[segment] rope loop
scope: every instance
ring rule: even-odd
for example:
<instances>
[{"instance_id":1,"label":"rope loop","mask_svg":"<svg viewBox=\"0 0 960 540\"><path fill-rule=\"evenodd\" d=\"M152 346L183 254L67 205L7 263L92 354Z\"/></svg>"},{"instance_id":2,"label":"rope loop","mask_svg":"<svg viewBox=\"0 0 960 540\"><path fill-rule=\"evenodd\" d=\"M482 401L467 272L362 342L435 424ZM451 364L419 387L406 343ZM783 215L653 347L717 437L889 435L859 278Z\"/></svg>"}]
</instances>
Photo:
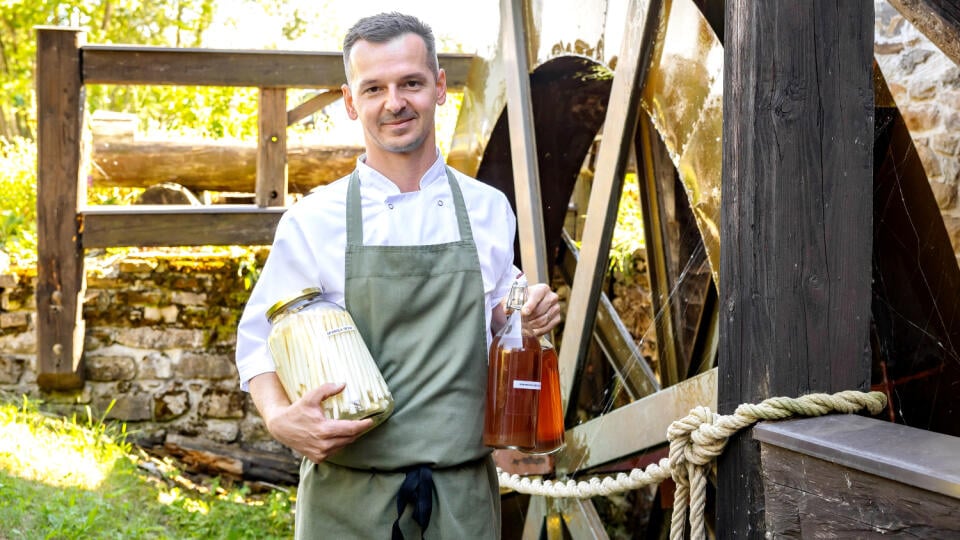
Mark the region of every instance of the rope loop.
<instances>
[{"instance_id":1,"label":"rope loop","mask_svg":"<svg viewBox=\"0 0 960 540\"><path fill-rule=\"evenodd\" d=\"M812 417L836 412L850 414L866 410L872 415L878 415L887 405L887 397L881 392L842 391L834 394L812 393L797 398L773 397L756 404L740 404L732 415L720 415L703 406L694 407L686 416L671 423L667 430L669 449L668 457L650 464L644 469L636 468L627 473L619 473L615 476L593 477L587 480L547 480L510 474L498 469L500 486L525 494L559 498L588 498L596 496L606 496L658 484L670 477L676 482L670 540L682 540L688 522L691 540L701 540L707 537L704 520L708 468L723 451L730 437L739 431L762 420L781 420L795 416Z\"/></svg>"}]
</instances>

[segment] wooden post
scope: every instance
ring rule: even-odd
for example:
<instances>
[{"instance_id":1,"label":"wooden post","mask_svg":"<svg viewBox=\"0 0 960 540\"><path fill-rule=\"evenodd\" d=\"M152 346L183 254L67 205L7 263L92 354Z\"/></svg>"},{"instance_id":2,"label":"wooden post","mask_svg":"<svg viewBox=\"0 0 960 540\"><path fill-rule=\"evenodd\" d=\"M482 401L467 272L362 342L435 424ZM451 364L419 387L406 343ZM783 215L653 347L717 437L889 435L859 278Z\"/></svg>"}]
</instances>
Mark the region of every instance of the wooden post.
<instances>
[{"instance_id":1,"label":"wooden post","mask_svg":"<svg viewBox=\"0 0 960 540\"><path fill-rule=\"evenodd\" d=\"M285 88L261 88L259 95L259 112L258 123L259 129L255 201L258 207L285 206L287 192L287 156L286 133L287 124L286 93Z\"/></svg>"},{"instance_id":2,"label":"wooden post","mask_svg":"<svg viewBox=\"0 0 960 540\"><path fill-rule=\"evenodd\" d=\"M36 80L38 135L37 176L38 255L36 292L38 385L45 390L64 390L82 387L84 379L81 362L84 332L82 305L84 290L83 250L80 241L78 209L85 199L85 183L81 176L82 81L80 55L82 33L79 29L39 27L37 31L37 57Z\"/></svg>"},{"instance_id":3,"label":"wooden post","mask_svg":"<svg viewBox=\"0 0 960 540\"><path fill-rule=\"evenodd\" d=\"M803 0L767 2L728 0L725 13L723 163L720 284L719 410L728 415L741 403L754 403L771 396L867 389L870 381L869 328L871 291L873 102L872 59L874 12L873 0ZM763 538L764 508L758 445L748 431L735 436L718 462L717 538Z\"/></svg>"}]
</instances>

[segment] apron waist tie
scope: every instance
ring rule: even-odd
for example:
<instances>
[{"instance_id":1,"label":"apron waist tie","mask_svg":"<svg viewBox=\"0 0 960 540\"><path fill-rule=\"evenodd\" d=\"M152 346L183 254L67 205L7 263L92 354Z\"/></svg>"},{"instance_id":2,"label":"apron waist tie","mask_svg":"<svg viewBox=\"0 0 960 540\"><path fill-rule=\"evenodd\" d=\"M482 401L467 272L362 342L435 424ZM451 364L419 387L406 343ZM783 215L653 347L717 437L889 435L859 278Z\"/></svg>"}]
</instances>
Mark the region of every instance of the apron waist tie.
<instances>
[{"instance_id":1,"label":"apron waist tie","mask_svg":"<svg viewBox=\"0 0 960 540\"><path fill-rule=\"evenodd\" d=\"M392 533L392 540L405 540L400 528L400 520L408 504L413 506L412 518L420 527L422 536L428 527L432 510L432 501L434 486L430 467L421 465L408 471L402 484L397 494L397 518L393 524Z\"/></svg>"}]
</instances>

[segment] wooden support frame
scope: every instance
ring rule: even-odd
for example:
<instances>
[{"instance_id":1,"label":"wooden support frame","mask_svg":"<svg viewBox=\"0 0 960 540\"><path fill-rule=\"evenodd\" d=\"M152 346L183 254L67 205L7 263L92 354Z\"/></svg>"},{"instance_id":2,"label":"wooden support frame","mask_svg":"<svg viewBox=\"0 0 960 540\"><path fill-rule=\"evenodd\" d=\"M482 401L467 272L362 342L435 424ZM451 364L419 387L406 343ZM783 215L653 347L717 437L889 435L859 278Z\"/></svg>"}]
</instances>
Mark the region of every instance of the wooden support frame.
<instances>
[{"instance_id":1,"label":"wooden support frame","mask_svg":"<svg viewBox=\"0 0 960 540\"><path fill-rule=\"evenodd\" d=\"M540 180L531 98L526 30L528 23L524 21L524 2L520 0L501 0L500 10L505 19L501 25L505 59L504 63L509 74L506 78L507 98L507 112L510 137L511 156L518 218L518 236L521 248L521 265L530 283L549 283Z\"/></svg>"},{"instance_id":2,"label":"wooden support frame","mask_svg":"<svg viewBox=\"0 0 960 540\"><path fill-rule=\"evenodd\" d=\"M84 290L84 249L98 247L145 246L244 245L270 244L287 198L286 127L339 96L344 75L341 52L250 51L127 46L84 46L81 28L37 27L38 187L38 249L37 326L38 386L45 390L80 389L84 383L82 363L84 328L82 301ZM83 87L90 84L240 86L259 87L259 135L257 155L256 205L209 208L178 206L152 207L88 207L85 202L86 183L82 161ZM450 88L463 87L476 57L464 54L439 54ZM285 105L287 88L314 88L329 91L288 112Z\"/></svg>"},{"instance_id":3,"label":"wooden support frame","mask_svg":"<svg viewBox=\"0 0 960 540\"><path fill-rule=\"evenodd\" d=\"M609 209L617 207L622 189L624 173L638 118L640 95L654 41L653 37L662 17L662 0L632 0L629 7L622 49L616 69L604 125L604 135L599 148L596 173L590 195L581 243L583 247L571 290L564 333L559 354L561 393L567 409L578 366L578 359L586 357L593 325L586 322L595 320L603 276L602 267L606 264L617 214Z\"/></svg>"},{"instance_id":4,"label":"wooden support frame","mask_svg":"<svg viewBox=\"0 0 960 540\"><path fill-rule=\"evenodd\" d=\"M727 0L725 24L723 119L723 160L720 285L719 410L728 415L741 403L755 403L772 396L868 389L870 379L869 334L871 279L874 97L872 74L874 11L873 0L815 0L768 2ZM720 538L764 538L763 492L759 482L745 481L759 477L761 455L748 430L733 437L718 463L717 534Z\"/></svg>"},{"instance_id":5,"label":"wooden support frame","mask_svg":"<svg viewBox=\"0 0 960 540\"><path fill-rule=\"evenodd\" d=\"M81 140L83 116L81 65L79 52L82 41L82 31L78 29L54 29L42 27L37 30L37 64L36 87L38 115L37 194L38 243L37 282L36 292L38 385L44 389L61 390L75 389L83 386L82 359L84 328L81 309L84 290L83 252L79 247L80 232L76 209L84 201L85 185L80 176L82 151Z\"/></svg>"}]
</instances>

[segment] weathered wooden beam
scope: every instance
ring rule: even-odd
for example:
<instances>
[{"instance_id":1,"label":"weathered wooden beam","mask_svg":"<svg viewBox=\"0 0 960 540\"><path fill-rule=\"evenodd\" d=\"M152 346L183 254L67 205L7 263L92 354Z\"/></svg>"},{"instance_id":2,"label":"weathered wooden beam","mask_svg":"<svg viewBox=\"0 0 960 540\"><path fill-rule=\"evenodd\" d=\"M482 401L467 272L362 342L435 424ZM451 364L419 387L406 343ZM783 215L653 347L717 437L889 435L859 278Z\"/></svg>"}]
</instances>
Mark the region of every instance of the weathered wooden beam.
<instances>
[{"instance_id":1,"label":"weathered wooden beam","mask_svg":"<svg viewBox=\"0 0 960 540\"><path fill-rule=\"evenodd\" d=\"M119 141L115 140L99 142L95 139L90 174L96 187L144 187L165 182L175 182L195 192L206 191L254 193L257 164L257 147L251 143L204 141ZM294 145L288 143L286 152L288 192L302 193L340 178L352 171L363 148L358 146Z\"/></svg>"},{"instance_id":2,"label":"weathered wooden beam","mask_svg":"<svg viewBox=\"0 0 960 540\"><path fill-rule=\"evenodd\" d=\"M582 470L619 460L644 450L665 444L668 426L674 421L685 416L695 407L704 406L716 411L717 397L717 369L714 368L704 373L690 378L567 430L565 438L567 444L555 457L557 471L569 471Z\"/></svg>"},{"instance_id":3,"label":"weathered wooden beam","mask_svg":"<svg viewBox=\"0 0 960 540\"><path fill-rule=\"evenodd\" d=\"M797 396L814 391L865 390L870 384L869 329L871 293L873 118L874 109L872 72L874 9L873 0L815 0L768 2L733 0L726 2L723 107L723 160L720 285L719 411L729 415L740 403L753 403L776 395ZM724 538L764 538L764 497L757 478L760 468L759 448L746 431L733 437L718 463L717 536Z\"/></svg>"},{"instance_id":4,"label":"weathered wooden beam","mask_svg":"<svg viewBox=\"0 0 960 540\"><path fill-rule=\"evenodd\" d=\"M517 215L517 232L521 254L521 265L530 283L548 283L550 279L548 268L536 141L532 109L526 27L532 23L524 20L524 2L501 0L500 9L503 19L501 26L501 42L503 46L506 88L507 112L511 146L511 155L515 192L515 204Z\"/></svg>"},{"instance_id":5,"label":"weathered wooden beam","mask_svg":"<svg viewBox=\"0 0 960 540\"><path fill-rule=\"evenodd\" d=\"M138 205L134 206L95 206L82 208L82 248L141 246L145 247L164 246L242 245L271 245L276 226L286 207L274 207L260 208L250 205L181 206L169 205Z\"/></svg>"},{"instance_id":6,"label":"weathered wooden beam","mask_svg":"<svg viewBox=\"0 0 960 540\"><path fill-rule=\"evenodd\" d=\"M82 102L79 49L83 35L79 29L39 27L37 31L37 56L36 87L38 119L37 148L37 180L38 252L36 293L38 385L45 390L62 390L80 388L83 384L83 372L81 364L84 330L82 315L83 281L83 254L79 244L77 209L84 199L85 185L80 179L82 152L81 146Z\"/></svg>"},{"instance_id":7,"label":"weathered wooden beam","mask_svg":"<svg viewBox=\"0 0 960 540\"><path fill-rule=\"evenodd\" d=\"M955 0L888 0L897 10L956 64L960 66L960 4Z\"/></svg>"},{"instance_id":8,"label":"weathered wooden beam","mask_svg":"<svg viewBox=\"0 0 960 540\"><path fill-rule=\"evenodd\" d=\"M258 207L284 206L286 202L287 188L287 139L286 88L261 88L259 92L258 112L257 174L256 179L255 202Z\"/></svg>"},{"instance_id":9,"label":"weathered wooden beam","mask_svg":"<svg viewBox=\"0 0 960 540\"><path fill-rule=\"evenodd\" d=\"M287 126L292 125L313 114L331 104L337 100L342 98L342 90L329 90L319 92L287 112Z\"/></svg>"},{"instance_id":10,"label":"weathered wooden beam","mask_svg":"<svg viewBox=\"0 0 960 540\"><path fill-rule=\"evenodd\" d=\"M310 52L231 50L177 48L112 45L89 45L81 48L83 84L136 84L306 88L338 90L345 79L341 52ZM441 67L446 71L448 87L457 88L464 86L475 55L445 53L438 55Z\"/></svg>"},{"instance_id":11,"label":"weathered wooden beam","mask_svg":"<svg viewBox=\"0 0 960 540\"><path fill-rule=\"evenodd\" d=\"M559 357L562 394L569 414L569 397L581 359L585 358L590 342L604 275L603 269L607 263L623 180L637 122L641 92L654 42L655 33L661 19L662 0L632 0L629 7L621 53L617 65L609 99L597 161L597 167L591 191L582 238L582 247L577 270L573 281Z\"/></svg>"},{"instance_id":12,"label":"weathered wooden beam","mask_svg":"<svg viewBox=\"0 0 960 540\"><path fill-rule=\"evenodd\" d=\"M831 538L846 537L857 538L890 535L920 538L951 538L960 535L960 462L960 438L856 415L831 415L822 417L758 424L753 434L761 444L767 532L771 537Z\"/></svg>"}]
</instances>

